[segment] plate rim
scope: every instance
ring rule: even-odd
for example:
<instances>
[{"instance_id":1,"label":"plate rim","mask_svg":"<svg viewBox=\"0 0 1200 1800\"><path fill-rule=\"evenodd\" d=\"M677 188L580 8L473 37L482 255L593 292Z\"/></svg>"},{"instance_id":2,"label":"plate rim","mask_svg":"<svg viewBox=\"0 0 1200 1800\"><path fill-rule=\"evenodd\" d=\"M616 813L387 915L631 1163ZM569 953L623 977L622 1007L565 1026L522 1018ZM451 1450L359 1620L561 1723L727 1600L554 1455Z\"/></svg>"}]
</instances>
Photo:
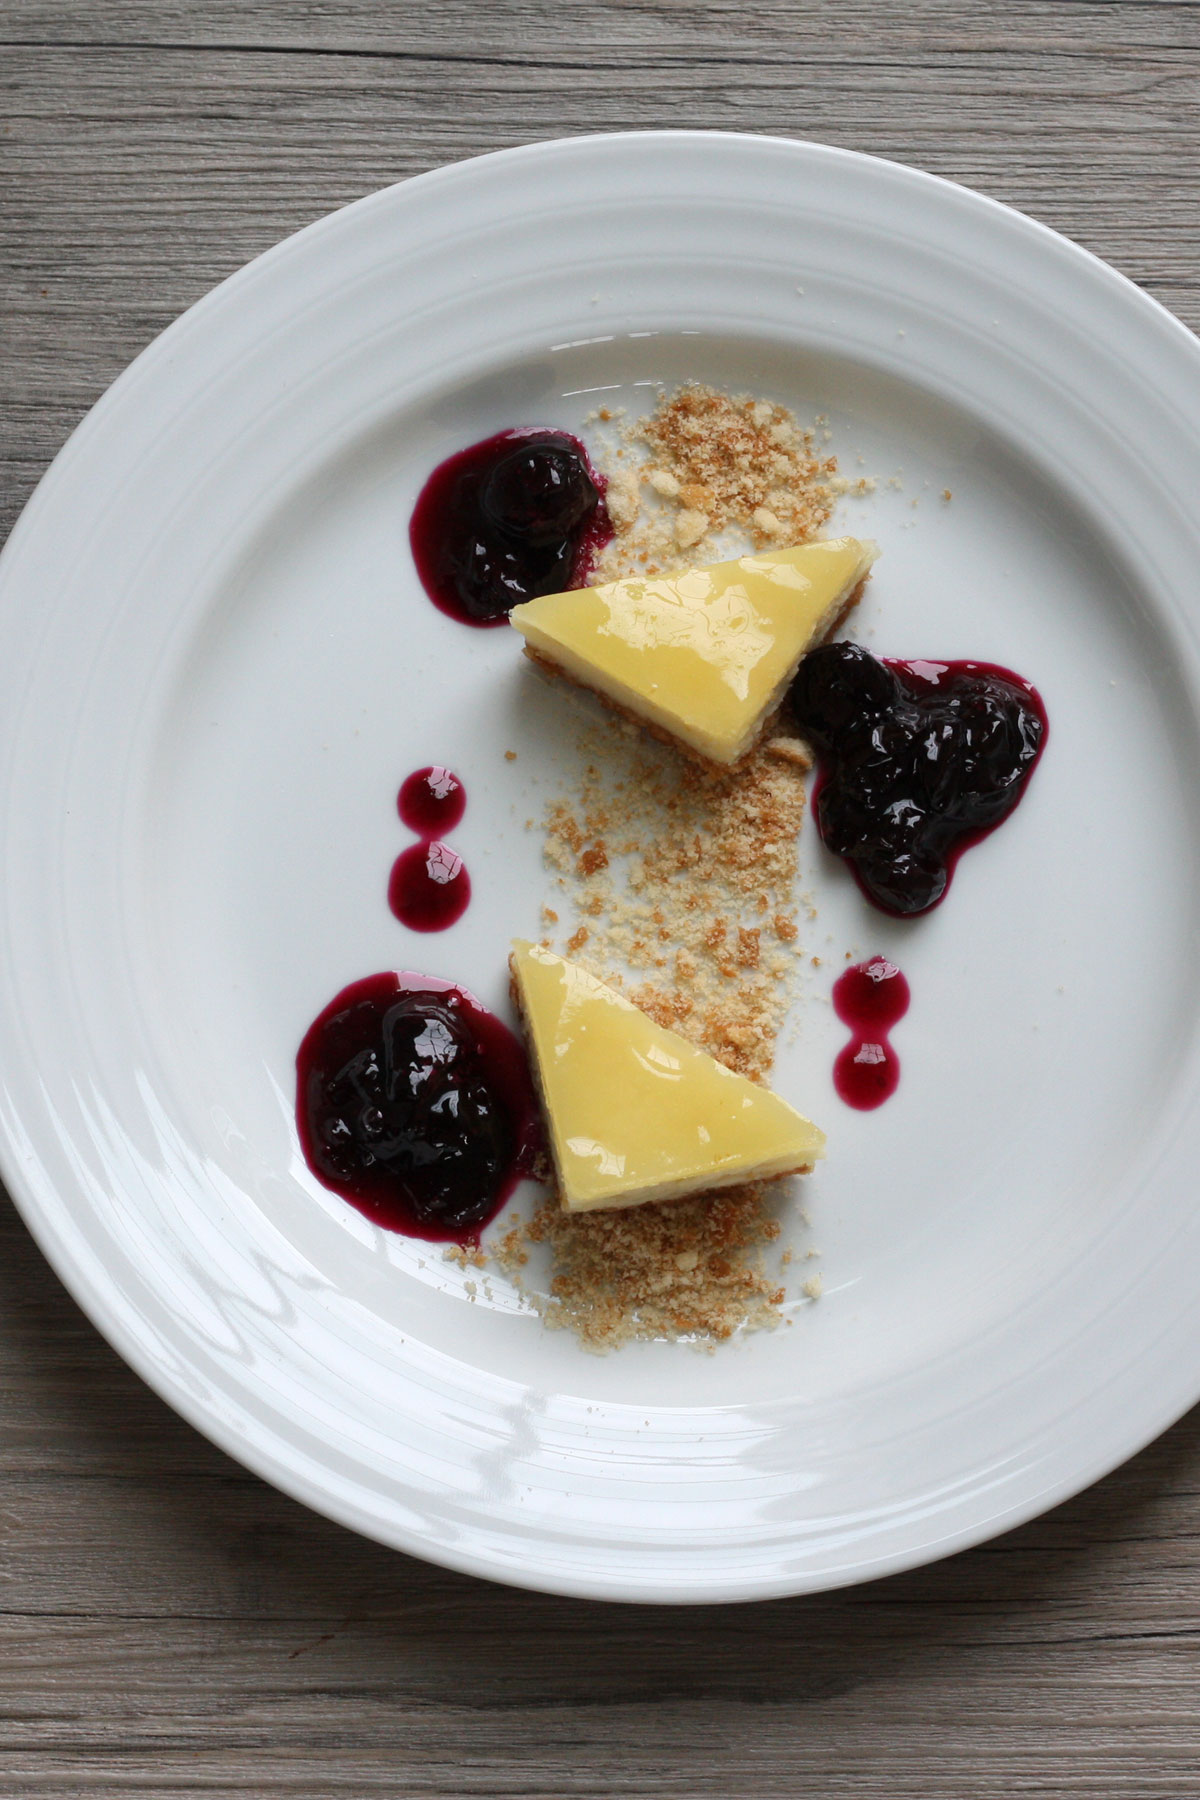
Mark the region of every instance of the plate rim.
<instances>
[{"instance_id":1,"label":"plate rim","mask_svg":"<svg viewBox=\"0 0 1200 1800\"><path fill-rule=\"evenodd\" d=\"M192 1395L134 1341L119 1313L112 1311L44 1213L35 1182L27 1185L18 1147L9 1137L6 1120L0 1127L0 1174L29 1232L68 1292L108 1343L159 1398L234 1460L322 1516L390 1547L463 1573L543 1592L632 1603L714 1604L835 1590L935 1562L1023 1524L1083 1491L1149 1445L1198 1401L1200 1388L1183 1401L1163 1404L1114 1451L1105 1451L1071 1478L1010 1508L999 1522L989 1519L952 1533L941 1544L916 1546L879 1556L869 1565L812 1578L804 1573L680 1592L631 1578L624 1590L614 1579L566 1578L561 1572L501 1567L495 1559L396 1526L386 1535L345 1496L334 1498ZM0 554L0 591L43 514L54 505L58 484L88 452L91 439L131 384L168 355L186 325L301 247L334 229L344 214L364 215L402 190L451 187L482 167L536 163L586 145L687 143L776 146L788 151L886 172L901 184L939 191L961 205L1019 224L1032 238L1073 258L1129 301L1200 365L1200 345L1193 333L1160 302L1098 255L1016 208L943 177L888 159L811 140L771 134L706 130L639 130L550 138L468 157L390 184L321 216L257 255L203 294L140 351L73 429L30 495Z\"/></svg>"}]
</instances>

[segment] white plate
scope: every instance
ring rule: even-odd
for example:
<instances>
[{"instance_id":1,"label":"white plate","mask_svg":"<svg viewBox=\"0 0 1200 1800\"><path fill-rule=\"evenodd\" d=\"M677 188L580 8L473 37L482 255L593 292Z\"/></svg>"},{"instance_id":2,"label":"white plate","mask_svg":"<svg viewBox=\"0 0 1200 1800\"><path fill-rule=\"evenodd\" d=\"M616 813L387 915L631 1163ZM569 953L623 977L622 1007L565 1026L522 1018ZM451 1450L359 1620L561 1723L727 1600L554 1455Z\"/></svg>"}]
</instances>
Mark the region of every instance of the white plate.
<instances>
[{"instance_id":1,"label":"white plate","mask_svg":"<svg viewBox=\"0 0 1200 1800\"><path fill-rule=\"evenodd\" d=\"M1190 334L1120 276L1033 222L927 175L811 144L674 132L549 143L456 166L378 194L303 231L217 289L151 346L90 415L41 485L3 556L0 785L5 937L0 1033L2 1163L20 1207L67 1286L132 1365L196 1426L278 1486L384 1543L510 1582L597 1596L692 1601L772 1595L838 1585L933 1558L1023 1520L1097 1477L1157 1434L1200 1393L1197 1063L1200 353ZM436 1250L376 1231L310 1178L292 1123L293 1053L307 1023L345 981L385 967L450 974L502 1009L507 939L534 927L546 882L530 817L571 769L563 699L526 678L507 633L467 633L423 601L407 554L406 520L423 475L448 451L514 422L580 424L597 398L633 406L685 376L776 395L806 416L826 412L845 471L897 479L843 514L884 546L861 629L880 652L996 659L1035 679L1049 704L1051 744L1019 815L962 863L947 906L907 926L872 913L808 834L804 873L820 904L809 948L821 956L776 1084L829 1126L830 1160L807 1190L827 1291L787 1328L706 1354L658 1342L596 1359L522 1310L498 1280L475 1300ZM476 881L467 918L443 938L409 937L385 907L399 779L424 761L450 762L471 793L458 841ZM899 1096L875 1115L852 1114L833 1098L829 979L846 951L894 954L913 984Z\"/></svg>"}]
</instances>

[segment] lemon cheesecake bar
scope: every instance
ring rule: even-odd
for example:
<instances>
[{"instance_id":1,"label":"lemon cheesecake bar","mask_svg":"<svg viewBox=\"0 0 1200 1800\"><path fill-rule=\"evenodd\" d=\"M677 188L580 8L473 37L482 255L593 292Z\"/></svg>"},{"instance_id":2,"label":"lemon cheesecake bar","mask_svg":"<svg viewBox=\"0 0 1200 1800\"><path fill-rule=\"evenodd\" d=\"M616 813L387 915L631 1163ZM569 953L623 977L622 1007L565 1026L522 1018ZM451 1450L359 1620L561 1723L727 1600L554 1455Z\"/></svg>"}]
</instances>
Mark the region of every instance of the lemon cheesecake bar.
<instances>
[{"instance_id":1,"label":"lemon cheesecake bar","mask_svg":"<svg viewBox=\"0 0 1200 1800\"><path fill-rule=\"evenodd\" d=\"M873 543L840 537L774 553L755 554L658 578L631 579L539 597L511 610L510 622L524 637L527 654L545 668L597 693L603 700L710 763L731 766L751 749L780 703L805 652L828 636L856 601L877 553Z\"/></svg>"},{"instance_id":2,"label":"lemon cheesecake bar","mask_svg":"<svg viewBox=\"0 0 1200 1800\"><path fill-rule=\"evenodd\" d=\"M824 1134L773 1092L740 1076L650 1017L581 966L537 945L517 940L511 959L514 987L546 1119L562 1205L570 1213L676 1199L730 1185L805 1171L826 1152Z\"/></svg>"}]
</instances>

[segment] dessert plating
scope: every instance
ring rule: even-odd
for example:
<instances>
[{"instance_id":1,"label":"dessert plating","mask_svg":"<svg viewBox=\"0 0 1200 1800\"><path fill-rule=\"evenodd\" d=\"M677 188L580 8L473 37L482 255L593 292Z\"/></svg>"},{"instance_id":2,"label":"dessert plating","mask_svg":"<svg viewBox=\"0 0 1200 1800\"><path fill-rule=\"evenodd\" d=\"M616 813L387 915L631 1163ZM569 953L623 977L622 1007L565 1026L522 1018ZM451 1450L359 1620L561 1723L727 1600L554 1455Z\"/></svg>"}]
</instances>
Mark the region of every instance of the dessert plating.
<instances>
[{"instance_id":1,"label":"dessert plating","mask_svg":"<svg viewBox=\"0 0 1200 1800\"><path fill-rule=\"evenodd\" d=\"M798 954L793 885L809 741L821 758L817 805L825 841L849 856L863 889L893 912L917 913L940 899L958 854L1012 811L1045 740L1045 713L1032 686L990 664L882 663L854 645L823 643L857 601L877 552L858 538L812 541L847 484L782 407L689 384L628 428L606 476L596 474L580 441L555 431L505 431L439 464L419 498L410 533L419 573L434 603L468 625L515 624L534 660L594 691L640 734L618 720L585 776L582 817L554 808L547 855L580 914L563 959L549 945L518 942L510 965L556 1164L558 1195L490 1248L519 1284L526 1243L549 1242L555 1261L549 1295L529 1295L549 1324L569 1324L592 1349L640 1335L725 1337L740 1327L777 1322L784 1291L765 1278L755 1248L778 1238L771 1184L824 1154L824 1134L764 1086ZM533 1085L515 1040L463 990L425 977L376 976L347 990L314 1022L298 1057L298 1115L304 1152L320 1178L389 1228L451 1241L456 1257L485 1262L477 1237L520 1174L539 1172L538 1121ZM440 836L460 818L465 790L452 772L431 764L406 782L398 810L422 841L397 861L391 903L418 930L449 923L469 890L460 858ZM885 1035L908 1001L896 966L876 957L841 977L834 1005L859 1034L840 1056L834 1085L850 1105L875 1105L893 1089L899 1068ZM735 529L754 553L714 561ZM437 887L438 919L415 902ZM625 970L650 976L626 995ZM604 782L624 758L631 775Z\"/></svg>"}]
</instances>

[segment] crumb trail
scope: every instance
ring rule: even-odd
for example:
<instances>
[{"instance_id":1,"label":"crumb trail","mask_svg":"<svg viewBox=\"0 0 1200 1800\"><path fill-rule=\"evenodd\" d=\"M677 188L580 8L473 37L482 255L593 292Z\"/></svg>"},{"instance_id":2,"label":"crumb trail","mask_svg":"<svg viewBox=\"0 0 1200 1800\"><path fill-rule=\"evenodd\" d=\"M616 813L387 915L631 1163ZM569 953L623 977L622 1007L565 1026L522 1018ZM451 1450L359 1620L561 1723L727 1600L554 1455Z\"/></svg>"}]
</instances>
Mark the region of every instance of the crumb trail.
<instances>
[{"instance_id":1,"label":"crumb trail","mask_svg":"<svg viewBox=\"0 0 1200 1800\"><path fill-rule=\"evenodd\" d=\"M624 720L606 715L580 729L583 778L546 808L544 858L557 879L554 906L542 909L543 928L562 925L565 951L654 1017L744 1076L766 1082L803 958L797 916L797 841L805 809L809 756L800 742L776 731L734 771L706 771ZM607 503L616 533L592 574L595 582L658 573L754 550L789 547L819 535L847 482L789 411L771 401L690 384L661 397L651 415L620 427L620 445L607 460ZM551 1327L571 1329L587 1349L607 1350L631 1338L694 1338L714 1344L742 1330L779 1325L785 1293L781 1275L766 1270L767 1251L780 1237L781 1186L751 1183L700 1198L582 1215L564 1214L553 1197L540 1204L529 1222L514 1221L491 1254L519 1285L531 1245L547 1245L553 1262L549 1296L527 1293Z\"/></svg>"}]
</instances>

